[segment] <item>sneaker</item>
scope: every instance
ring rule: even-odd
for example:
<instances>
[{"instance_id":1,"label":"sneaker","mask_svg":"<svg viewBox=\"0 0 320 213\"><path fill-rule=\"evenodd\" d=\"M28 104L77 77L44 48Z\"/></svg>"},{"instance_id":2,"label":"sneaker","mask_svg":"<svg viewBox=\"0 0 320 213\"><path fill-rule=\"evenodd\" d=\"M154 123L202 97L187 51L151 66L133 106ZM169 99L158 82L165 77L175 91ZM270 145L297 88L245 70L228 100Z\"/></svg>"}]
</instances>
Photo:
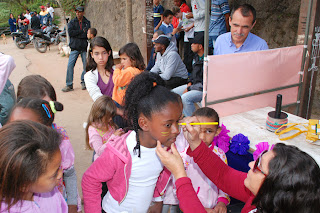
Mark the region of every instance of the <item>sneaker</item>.
<instances>
[{"instance_id":1,"label":"sneaker","mask_svg":"<svg viewBox=\"0 0 320 213\"><path fill-rule=\"evenodd\" d=\"M85 82L81 82L81 88L82 90L86 90L86 87Z\"/></svg>"},{"instance_id":2,"label":"sneaker","mask_svg":"<svg viewBox=\"0 0 320 213\"><path fill-rule=\"evenodd\" d=\"M73 86L65 86L62 90L63 92L67 92L75 90L73 88Z\"/></svg>"}]
</instances>

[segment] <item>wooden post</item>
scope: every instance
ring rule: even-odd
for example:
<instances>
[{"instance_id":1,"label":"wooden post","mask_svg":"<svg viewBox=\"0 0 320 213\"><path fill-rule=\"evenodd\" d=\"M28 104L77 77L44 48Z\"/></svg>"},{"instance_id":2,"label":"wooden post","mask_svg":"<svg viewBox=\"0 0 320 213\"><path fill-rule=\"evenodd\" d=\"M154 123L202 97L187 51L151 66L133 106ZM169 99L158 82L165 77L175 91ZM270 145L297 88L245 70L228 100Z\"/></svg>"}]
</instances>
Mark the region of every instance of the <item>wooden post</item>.
<instances>
[{"instance_id":1,"label":"wooden post","mask_svg":"<svg viewBox=\"0 0 320 213\"><path fill-rule=\"evenodd\" d=\"M134 41L133 36L133 31L132 14L132 0L126 0L126 32L127 42L130 43L128 42L132 42Z\"/></svg>"},{"instance_id":2,"label":"wooden post","mask_svg":"<svg viewBox=\"0 0 320 213\"><path fill-rule=\"evenodd\" d=\"M308 43L307 47L308 51L307 57L305 61L304 75L303 79L303 83L301 95L300 104L299 116L309 119L311 114L311 108L313 100L316 83L318 67L319 65L319 58L320 50L319 52L320 36L320 0L313 0L312 9L311 13L309 14L311 19L310 24L308 38ZM306 29L307 11L308 5L310 0L301 0L300 16L299 20L298 35L297 44L302 44L305 37L304 34Z\"/></svg>"}]
</instances>

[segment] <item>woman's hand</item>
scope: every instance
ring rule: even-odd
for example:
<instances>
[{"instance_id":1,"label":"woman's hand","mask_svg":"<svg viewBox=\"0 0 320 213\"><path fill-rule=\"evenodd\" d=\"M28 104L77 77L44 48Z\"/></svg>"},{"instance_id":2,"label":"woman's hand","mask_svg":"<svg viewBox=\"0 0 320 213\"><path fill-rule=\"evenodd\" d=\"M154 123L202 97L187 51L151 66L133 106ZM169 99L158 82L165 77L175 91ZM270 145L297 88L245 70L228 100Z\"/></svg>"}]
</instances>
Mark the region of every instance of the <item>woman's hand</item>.
<instances>
[{"instance_id":1,"label":"woman's hand","mask_svg":"<svg viewBox=\"0 0 320 213\"><path fill-rule=\"evenodd\" d=\"M182 159L174 144L175 143L171 144L171 150L169 151L167 151L162 147L160 142L158 141L157 140L157 145L156 152L161 161L164 165L174 176L176 180L182 177L187 177L184 167Z\"/></svg>"},{"instance_id":2,"label":"woman's hand","mask_svg":"<svg viewBox=\"0 0 320 213\"><path fill-rule=\"evenodd\" d=\"M186 117L180 122L187 123L187 125L182 125L182 130L183 128L184 135L187 140L192 151L196 149L201 143L201 141L199 137L199 133L196 128L199 128L199 126L192 126L188 123L197 123L200 121L195 117Z\"/></svg>"}]
</instances>

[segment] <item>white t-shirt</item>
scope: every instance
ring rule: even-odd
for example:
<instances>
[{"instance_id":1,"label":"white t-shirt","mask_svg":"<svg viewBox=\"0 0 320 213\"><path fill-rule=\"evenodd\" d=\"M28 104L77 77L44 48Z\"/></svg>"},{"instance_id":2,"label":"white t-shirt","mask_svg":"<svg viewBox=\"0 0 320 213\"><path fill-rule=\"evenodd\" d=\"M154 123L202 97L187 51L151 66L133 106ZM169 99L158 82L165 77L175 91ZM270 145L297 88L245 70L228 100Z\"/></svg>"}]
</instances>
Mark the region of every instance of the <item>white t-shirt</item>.
<instances>
[{"instance_id":1,"label":"white t-shirt","mask_svg":"<svg viewBox=\"0 0 320 213\"><path fill-rule=\"evenodd\" d=\"M51 18L55 18L53 16L54 11L53 7L49 7L48 9L47 7L47 10L50 14Z\"/></svg>"},{"instance_id":2,"label":"white t-shirt","mask_svg":"<svg viewBox=\"0 0 320 213\"><path fill-rule=\"evenodd\" d=\"M187 13L182 13L182 19L179 21L182 22L183 29L187 28L193 25L194 21L194 19L193 18L189 19L186 18ZM194 27L192 28L187 32L185 32L184 38L184 42L189 42L188 38L194 38Z\"/></svg>"},{"instance_id":3,"label":"white t-shirt","mask_svg":"<svg viewBox=\"0 0 320 213\"><path fill-rule=\"evenodd\" d=\"M25 16L29 21L31 24L31 15L29 14L25 14Z\"/></svg>"},{"instance_id":4,"label":"white t-shirt","mask_svg":"<svg viewBox=\"0 0 320 213\"><path fill-rule=\"evenodd\" d=\"M136 144L136 134L133 130L127 138L126 141L128 149L132 158L132 166L131 175L129 179L129 188L126 196L122 203L119 205L117 201L112 197L109 191L108 192L103 199L102 208L108 213L146 213L151 203L153 197L154 191L158 178L160 174L163 169L163 165L158 157L155 152L156 148L147 148L140 145L141 153L141 158L138 157L138 154L134 155L133 150Z\"/></svg>"}]
</instances>

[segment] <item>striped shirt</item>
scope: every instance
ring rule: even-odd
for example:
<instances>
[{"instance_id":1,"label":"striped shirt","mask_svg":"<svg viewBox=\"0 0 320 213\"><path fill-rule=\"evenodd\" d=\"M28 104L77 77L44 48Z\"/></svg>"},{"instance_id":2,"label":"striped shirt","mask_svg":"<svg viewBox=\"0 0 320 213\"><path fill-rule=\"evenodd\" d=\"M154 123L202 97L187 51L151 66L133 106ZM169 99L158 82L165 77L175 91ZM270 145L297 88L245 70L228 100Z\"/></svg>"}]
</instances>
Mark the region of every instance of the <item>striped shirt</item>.
<instances>
[{"instance_id":1,"label":"striped shirt","mask_svg":"<svg viewBox=\"0 0 320 213\"><path fill-rule=\"evenodd\" d=\"M163 6L159 4L158 6L154 6L153 9L154 26L154 28L158 25L161 20L161 15L163 14L164 10Z\"/></svg>"},{"instance_id":2,"label":"striped shirt","mask_svg":"<svg viewBox=\"0 0 320 213\"><path fill-rule=\"evenodd\" d=\"M212 0L211 5L211 13L209 29L209 36L217 36L226 32L227 32L226 29L225 14L230 13L230 9L229 7L228 0Z\"/></svg>"}]
</instances>

